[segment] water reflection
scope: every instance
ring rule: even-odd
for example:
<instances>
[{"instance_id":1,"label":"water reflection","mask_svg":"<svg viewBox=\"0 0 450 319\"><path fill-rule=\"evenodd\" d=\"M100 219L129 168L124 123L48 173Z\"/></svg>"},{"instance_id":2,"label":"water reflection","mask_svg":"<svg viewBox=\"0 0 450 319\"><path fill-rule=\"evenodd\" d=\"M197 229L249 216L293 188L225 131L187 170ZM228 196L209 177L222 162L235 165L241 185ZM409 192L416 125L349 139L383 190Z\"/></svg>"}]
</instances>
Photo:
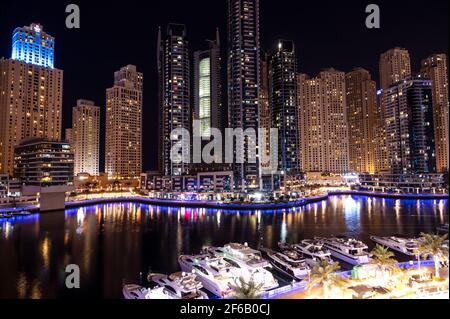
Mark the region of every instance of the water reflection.
<instances>
[{"instance_id":1,"label":"water reflection","mask_svg":"<svg viewBox=\"0 0 450 319\"><path fill-rule=\"evenodd\" d=\"M303 207L276 212L256 211L232 212L221 210L182 208L167 208L127 203L102 205L68 210L49 214L33 215L16 219L0 220L0 259L8 262L0 262L0 298L52 298L57 296L76 297L100 297L119 298L123 280L138 281L140 272L146 274L148 270L167 273L177 271L179 253L198 253L204 245L222 245L231 241L247 242L252 246L276 247L279 241L296 242L304 238L345 234L358 237L372 246L369 235L388 235L399 233L413 237L422 232L434 232L439 224L448 222L448 201L406 201L343 196ZM82 289L75 292L65 290L64 282L64 268L71 263L80 265Z\"/></svg>"}]
</instances>

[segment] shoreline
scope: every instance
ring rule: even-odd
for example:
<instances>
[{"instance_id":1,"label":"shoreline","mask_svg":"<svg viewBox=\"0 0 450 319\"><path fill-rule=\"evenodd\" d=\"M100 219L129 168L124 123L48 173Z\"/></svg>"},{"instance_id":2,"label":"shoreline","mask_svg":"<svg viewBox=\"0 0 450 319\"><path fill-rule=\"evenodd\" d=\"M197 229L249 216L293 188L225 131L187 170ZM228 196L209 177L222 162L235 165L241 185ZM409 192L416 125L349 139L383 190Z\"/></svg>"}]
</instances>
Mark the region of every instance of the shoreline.
<instances>
[{"instance_id":1,"label":"shoreline","mask_svg":"<svg viewBox=\"0 0 450 319\"><path fill-rule=\"evenodd\" d=\"M358 191L350 191L331 191L327 194L301 199L297 201L278 203L220 203L208 201L185 201L148 198L141 196L124 196L112 198L102 198L82 200L73 202L66 202L66 209L102 204L127 202L140 203L159 206L168 207L206 208L211 209L219 209L233 211L263 210L264 211L289 209L299 207L303 207L310 204L328 200L331 196L360 196L380 198L407 200L449 200L449 194L394 194ZM40 212L38 205L22 206L21 208L16 211L27 210L33 212Z\"/></svg>"}]
</instances>

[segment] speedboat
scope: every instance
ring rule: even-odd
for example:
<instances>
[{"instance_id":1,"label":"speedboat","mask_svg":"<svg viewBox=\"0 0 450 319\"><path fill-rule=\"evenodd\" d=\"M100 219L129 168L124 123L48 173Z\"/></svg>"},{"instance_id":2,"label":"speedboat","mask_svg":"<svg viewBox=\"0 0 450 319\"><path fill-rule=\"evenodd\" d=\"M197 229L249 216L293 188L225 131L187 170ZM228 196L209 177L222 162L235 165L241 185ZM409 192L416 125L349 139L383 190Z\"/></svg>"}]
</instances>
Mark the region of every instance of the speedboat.
<instances>
[{"instance_id":1,"label":"speedboat","mask_svg":"<svg viewBox=\"0 0 450 319\"><path fill-rule=\"evenodd\" d=\"M310 274L310 269L307 264L305 258L299 253L294 250L285 250L282 252L276 252L270 249L265 248L261 248L261 251L268 259L276 269L298 280L302 280Z\"/></svg>"},{"instance_id":2,"label":"speedboat","mask_svg":"<svg viewBox=\"0 0 450 319\"><path fill-rule=\"evenodd\" d=\"M334 262L331 258L331 254L329 250L324 247L324 243L322 241L315 239L312 240L308 239L304 239L300 243L291 245L284 243L279 243L280 249L284 250L288 249L292 249L302 254L306 259L306 261L310 267L314 267L318 262L326 260L330 264Z\"/></svg>"},{"instance_id":3,"label":"speedboat","mask_svg":"<svg viewBox=\"0 0 450 319\"><path fill-rule=\"evenodd\" d=\"M196 279L202 283L203 287L215 295L224 298L228 297L232 291L230 285L235 283L235 281L241 274L241 270L230 263L223 258L217 257L212 257L206 254L201 255L181 255L178 260L182 271L197 275Z\"/></svg>"},{"instance_id":4,"label":"speedboat","mask_svg":"<svg viewBox=\"0 0 450 319\"><path fill-rule=\"evenodd\" d=\"M364 243L356 239L346 237L339 236L335 237L327 238L322 239L325 247L330 250L331 255L336 258L345 262L352 265L358 265L365 264L370 262L370 255L368 251L368 246Z\"/></svg>"},{"instance_id":5,"label":"speedboat","mask_svg":"<svg viewBox=\"0 0 450 319\"><path fill-rule=\"evenodd\" d=\"M417 240L411 238L407 238L400 236L392 236L386 237L374 236L370 236L371 240L377 243L387 247L391 249L409 256L416 256L418 252L419 245Z\"/></svg>"},{"instance_id":6,"label":"speedboat","mask_svg":"<svg viewBox=\"0 0 450 319\"><path fill-rule=\"evenodd\" d=\"M197 275L192 273L178 272L169 276L162 274L150 274L147 281L156 283L160 286L165 287L168 294L173 296L178 299L209 299L206 293L200 290L203 286L201 282L196 279Z\"/></svg>"},{"instance_id":7,"label":"speedboat","mask_svg":"<svg viewBox=\"0 0 450 319\"><path fill-rule=\"evenodd\" d=\"M142 286L134 284L124 285L122 291L125 298L126 299L175 299L170 296L164 287L156 286L153 288L146 288ZM180 298L175 298L178 299Z\"/></svg>"},{"instance_id":8,"label":"speedboat","mask_svg":"<svg viewBox=\"0 0 450 319\"><path fill-rule=\"evenodd\" d=\"M251 277L259 283L262 283L262 290L269 290L279 287L278 281L274 278L273 274L265 268L271 268L271 264L267 260L263 259L260 251L249 248L247 244L242 245L242 244L231 243L222 247L208 247L204 248L204 251L216 257L221 257L228 262L238 268L241 272L241 276L245 278L249 278Z\"/></svg>"}]
</instances>

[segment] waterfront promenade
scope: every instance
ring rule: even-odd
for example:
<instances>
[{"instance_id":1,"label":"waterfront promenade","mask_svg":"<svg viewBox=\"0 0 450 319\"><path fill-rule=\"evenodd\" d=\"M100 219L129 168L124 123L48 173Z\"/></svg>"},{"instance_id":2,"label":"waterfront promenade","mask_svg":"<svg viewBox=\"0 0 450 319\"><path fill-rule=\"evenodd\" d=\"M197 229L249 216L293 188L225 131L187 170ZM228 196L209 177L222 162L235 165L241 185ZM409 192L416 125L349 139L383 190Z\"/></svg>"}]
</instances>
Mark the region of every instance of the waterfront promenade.
<instances>
[{"instance_id":1,"label":"waterfront promenade","mask_svg":"<svg viewBox=\"0 0 450 319\"><path fill-rule=\"evenodd\" d=\"M198 200L185 200L163 199L153 198L145 196L128 194L120 195L108 196L108 194L99 194L99 197L93 198L86 198L72 199L66 202L66 208L72 208L111 203L130 202L140 203L159 206L174 207L199 208L221 209L234 211L237 210L277 210L288 209L305 206L310 204L327 200L331 196L343 196L348 195L373 197L380 198L424 200L426 199L443 200L450 198L448 194L406 194L384 193L366 192L360 191L344 190L342 191L331 191L322 195L307 197L292 201L278 202L257 202L253 203L243 202L244 203ZM33 204L28 205L24 204L14 209L20 211L25 210L35 212L39 211L39 204ZM11 211L11 207L5 206L0 208L0 212ZM92 196L96 194L89 194Z\"/></svg>"}]
</instances>

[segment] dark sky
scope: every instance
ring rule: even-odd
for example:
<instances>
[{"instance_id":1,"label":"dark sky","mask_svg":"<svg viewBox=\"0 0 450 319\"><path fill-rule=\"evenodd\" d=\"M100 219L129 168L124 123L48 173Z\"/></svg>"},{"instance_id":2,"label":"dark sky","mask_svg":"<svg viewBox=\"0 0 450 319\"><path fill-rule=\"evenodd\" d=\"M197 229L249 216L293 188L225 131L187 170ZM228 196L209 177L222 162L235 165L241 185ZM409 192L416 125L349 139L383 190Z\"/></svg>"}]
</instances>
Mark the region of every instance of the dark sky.
<instances>
[{"instance_id":1,"label":"dark sky","mask_svg":"<svg viewBox=\"0 0 450 319\"><path fill-rule=\"evenodd\" d=\"M56 1L0 0L0 56L9 58L11 54L11 35L14 28L36 22L41 23L46 31L56 38L55 66L64 70L64 107L63 119L64 127L71 126L71 109L79 98L91 99L102 108L102 123L104 119L105 89L112 86L114 71L127 64L135 64L144 75L144 104L143 159L144 169L155 169L157 153L157 106L156 43L158 26L173 22L186 24L192 50L203 49L205 39L212 38L216 27L220 27L222 44L226 44L226 0L125 0L118 4L113 1ZM432 53L443 52L448 54L449 24L449 0L414 1L408 0L369 0L339 1L261 0L261 40L263 49L270 49L278 38L295 40L300 70L314 76L323 68L333 67L346 72L355 67L364 67L370 70L374 79L378 80L378 58L381 53L394 46L402 46L410 51L414 70L418 70L421 59ZM365 27L365 6L371 3L379 4L381 11L381 30L370 30ZM67 29L65 25L65 6L71 3L79 4L81 12L81 29Z\"/></svg>"}]
</instances>

